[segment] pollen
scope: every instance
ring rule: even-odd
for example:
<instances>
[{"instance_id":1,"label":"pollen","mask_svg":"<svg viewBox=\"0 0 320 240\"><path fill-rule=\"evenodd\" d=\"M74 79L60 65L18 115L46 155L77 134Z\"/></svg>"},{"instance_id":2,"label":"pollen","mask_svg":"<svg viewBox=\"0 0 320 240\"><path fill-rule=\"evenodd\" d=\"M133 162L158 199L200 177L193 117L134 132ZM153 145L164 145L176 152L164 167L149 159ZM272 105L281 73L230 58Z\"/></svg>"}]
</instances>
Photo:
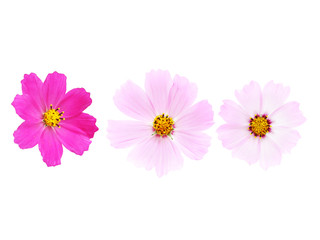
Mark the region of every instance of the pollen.
<instances>
[{"instance_id":1,"label":"pollen","mask_svg":"<svg viewBox=\"0 0 320 240\"><path fill-rule=\"evenodd\" d=\"M59 112L60 108L54 109L52 107L52 103L50 106L50 109L46 111L43 115L43 121L46 126L56 127L56 126L60 128L60 126L59 124L61 120L65 120L65 118L62 118L62 116L64 112Z\"/></svg>"},{"instance_id":2,"label":"pollen","mask_svg":"<svg viewBox=\"0 0 320 240\"><path fill-rule=\"evenodd\" d=\"M257 114L253 117L255 118L250 118L249 126L248 129L251 133L253 135L256 137L261 137L259 138L265 137L266 134L271 131L271 122L269 118L268 120L268 115L265 114L261 116L258 114Z\"/></svg>"},{"instance_id":3,"label":"pollen","mask_svg":"<svg viewBox=\"0 0 320 240\"><path fill-rule=\"evenodd\" d=\"M163 115L159 115L154 119L153 126L155 132L153 133L161 136L167 136L167 135L172 138L171 135L171 134L174 129L174 122L172 118L167 115L161 114Z\"/></svg>"}]
</instances>

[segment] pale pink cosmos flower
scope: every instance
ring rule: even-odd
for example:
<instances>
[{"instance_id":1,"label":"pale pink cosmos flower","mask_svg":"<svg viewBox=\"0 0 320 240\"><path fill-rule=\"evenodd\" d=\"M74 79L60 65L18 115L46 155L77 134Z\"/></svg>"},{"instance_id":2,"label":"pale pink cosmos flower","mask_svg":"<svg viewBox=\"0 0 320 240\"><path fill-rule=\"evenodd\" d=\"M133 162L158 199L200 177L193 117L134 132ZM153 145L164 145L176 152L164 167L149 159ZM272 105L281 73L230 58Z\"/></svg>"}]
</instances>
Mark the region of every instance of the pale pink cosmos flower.
<instances>
[{"instance_id":1,"label":"pale pink cosmos flower","mask_svg":"<svg viewBox=\"0 0 320 240\"><path fill-rule=\"evenodd\" d=\"M276 84L272 81L266 84L262 91L258 83L253 81L247 85L240 91L235 92L236 97L239 101L240 105L230 100L225 100L221 108L220 116L227 122L216 130L224 147L232 150L232 156L245 160L250 164L259 161L262 168L266 169L271 166L280 164L282 153L288 152L295 146L300 136L298 132L293 128L303 123L305 119L299 109L299 104L295 102L284 103L289 95L289 87L285 87L280 84Z\"/></svg>"},{"instance_id":2,"label":"pale pink cosmos flower","mask_svg":"<svg viewBox=\"0 0 320 240\"><path fill-rule=\"evenodd\" d=\"M48 75L44 83L33 73L24 75L24 78L21 82L22 86L22 95L16 95L12 104L20 117L25 120L14 133L14 141L22 149L31 148L38 144L44 162L49 166L55 166L61 164L61 159L63 151L62 144L69 150L81 156L85 150L87 151L91 142L90 138L93 138L94 134L98 129L95 124L97 120L90 115L82 112L92 103L90 94L82 88L75 88L66 93L66 75L55 72Z\"/></svg>"},{"instance_id":3,"label":"pale pink cosmos flower","mask_svg":"<svg viewBox=\"0 0 320 240\"><path fill-rule=\"evenodd\" d=\"M173 80L168 71L157 70L146 74L145 88L145 92L135 84L130 81L126 82L116 93L114 99L115 104L121 111L136 120L118 121L110 120L108 126L108 137L111 141L111 145L117 148L125 148L134 146L128 157L129 160L134 162L138 166L143 167L149 170L155 168L157 175L161 176L165 174L170 170L175 170L181 168L183 164L183 159L181 152L190 158L197 160L202 159L207 152L210 144L210 137L202 131L213 125L213 113L212 108L208 101L204 100L192 105L196 98L197 93L197 89L195 84L189 82L186 78L176 75Z\"/></svg>"}]
</instances>

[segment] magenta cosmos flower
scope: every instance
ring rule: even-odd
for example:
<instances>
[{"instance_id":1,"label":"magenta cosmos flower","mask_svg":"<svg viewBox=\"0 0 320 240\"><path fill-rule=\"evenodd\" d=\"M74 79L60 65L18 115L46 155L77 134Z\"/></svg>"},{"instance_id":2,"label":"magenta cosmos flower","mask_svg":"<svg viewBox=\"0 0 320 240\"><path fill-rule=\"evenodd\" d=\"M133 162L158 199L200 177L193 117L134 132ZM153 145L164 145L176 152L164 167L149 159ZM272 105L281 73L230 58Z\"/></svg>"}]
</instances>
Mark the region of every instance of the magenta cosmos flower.
<instances>
[{"instance_id":1,"label":"magenta cosmos flower","mask_svg":"<svg viewBox=\"0 0 320 240\"><path fill-rule=\"evenodd\" d=\"M218 128L217 132L224 147L232 150L233 156L245 160L251 165L259 160L261 166L265 169L269 167L280 163L282 153L290 151L296 144L300 136L298 132L292 128L304 123L305 119L299 109L299 104L295 102L284 103L289 95L289 87L285 87L280 84L276 84L270 81L262 91L258 83L253 81L248 85L244 86L243 90L235 92L236 97L239 101L240 105L230 100L225 100L221 108L220 114L227 123Z\"/></svg>"},{"instance_id":2,"label":"magenta cosmos flower","mask_svg":"<svg viewBox=\"0 0 320 240\"><path fill-rule=\"evenodd\" d=\"M44 83L33 72L29 75L24 75L24 79L21 81L23 95L16 95L12 104L15 108L16 112L21 118L25 120L14 133L14 142L18 144L21 149L31 148L38 144L44 162L49 166L55 166L61 164L61 159L63 151L62 144L69 150L79 155L88 150L92 138L98 129L95 124L97 119L83 112L92 102L90 94L82 88L76 88L66 93L66 75L55 72L48 75Z\"/></svg>"},{"instance_id":3,"label":"magenta cosmos flower","mask_svg":"<svg viewBox=\"0 0 320 240\"><path fill-rule=\"evenodd\" d=\"M170 170L180 169L183 164L182 152L190 158L195 160L202 159L208 150L210 143L210 137L201 131L209 128L213 123L213 112L210 104L205 100L193 105L197 94L197 89L195 84L189 82L186 78L176 75L173 80L168 71L162 71L152 71L146 75L145 87L146 92L130 81L124 84L121 89L117 91L114 100L117 107L125 114L137 120L138 121L109 121L108 128L108 136L112 145L117 148L123 148L134 146L128 157L128 159L134 162L139 166L144 167L149 171L154 167L159 177L165 174Z\"/></svg>"}]
</instances>

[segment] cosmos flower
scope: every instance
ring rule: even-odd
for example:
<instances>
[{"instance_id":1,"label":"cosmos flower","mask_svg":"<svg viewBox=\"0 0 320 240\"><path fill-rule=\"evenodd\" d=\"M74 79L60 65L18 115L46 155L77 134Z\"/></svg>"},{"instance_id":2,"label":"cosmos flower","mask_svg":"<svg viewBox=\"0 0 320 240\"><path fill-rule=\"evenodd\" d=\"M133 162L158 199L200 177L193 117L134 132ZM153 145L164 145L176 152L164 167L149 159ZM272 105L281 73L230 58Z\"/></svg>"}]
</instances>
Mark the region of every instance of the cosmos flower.
<instances>
[{"instance_id":1,"label":"cosmos flower","mask_svg":"<svg viewBox=\"0 0 320 240\"><path fill-rule=\"evenodd\" d=\"M244 160L251 164L259 161L262 168L266 169L271 166L279 164L281 160L282 153L289 152L296 144L301 135L293 128L303 123L305 119L299 109L299 104L295 102L284 103L289 95L289 87L285 87L280 84L276 84L272 81L267 84L262 91L258 83L253 81L248 85L244 86L243 90L235 92L236 97L239 101L240 105L230 100L225 100L221 108L220 116L227 122L216 130L224 147L232 150L233 156Z\"/></svg>"},{"instance_id":2,"label":"cosmos flower","mask_svg":"<svg viewBox=\"0 0 320 240\"><path fill-rule=\"evenodd\" d=\"M82 88L76 88L66 93L66 75L55 72L48 75L44 83L33 73L24 75L24 79L21 81L23 95L16 95L12 104L20 117L25 120L14 133L14 141L22 149L31 148L38 144L44 162L49 166L55 166L61 164L61 159L63 151L62 144L69 150L79 155L88 150L92 138L98 129L95 124L96 120L95 118L83 112L92 102L90 94Z\"/></svg>"},{"instance_id":3,"label":"cosmos flower","mask_svg":"<svg viewBox=\"0 0 320 240\"><path fill-rule=\"evenodd\" d=\"M181 152L191 159L201 160L208 150L210 143L210 137L201 131L209 128L213 123L213 112L210 104L205 100L192 105L195 100L197 93L197 89L195 84L189 82L186 78L176 75L173 80L168 71L157 70L146 74L145 88L145 92L135 84L130 81L126 82L116 93L114 99L115 104L122 112L136 120L132 120L116 121L110 120L108 126L108 137L111 141L111 145L117 148L125 148L134 146L128 157L129 160L134 162L138 166L143 167L149 170L155 168L157 175L161 176L165 174L170 170L175 170L181 168L183 164L183 159Z\"/></svg>"}]
</instances>

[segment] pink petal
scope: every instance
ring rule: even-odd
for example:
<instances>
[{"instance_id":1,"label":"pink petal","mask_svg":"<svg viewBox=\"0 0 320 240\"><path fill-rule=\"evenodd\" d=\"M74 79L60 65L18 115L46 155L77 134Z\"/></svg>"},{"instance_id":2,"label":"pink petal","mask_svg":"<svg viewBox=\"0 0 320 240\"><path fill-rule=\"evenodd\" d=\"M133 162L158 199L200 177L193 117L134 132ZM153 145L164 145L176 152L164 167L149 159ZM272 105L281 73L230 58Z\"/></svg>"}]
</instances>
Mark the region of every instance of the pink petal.
<instances>
[{"instance_id":1,"label":"pink petal","mask_svg":"<svg viewBox=\"0 0 320 240\"><path fill-rule=\"evenodd\" d=\"M249 131L247 126L241 126L228 124L224 124L217 129L218 137L222 142L223 146L228 149L232 149L240 145L245 141L246 141L248 137L252 137Z\"/></svg>"},{"instance_id":2,"label":"pink petal","mask_svg":"<svg viewBox=\"0 0 320 240\"><path fill-rule=\"evenodd\" d=\"M178 75L176 75L173 80L173 84L170 90L168 100L168 112L169 116L173 118L177 117L180 113L190 106L194 101L197 95L197 88L195 84L194 83L190 83L187 79Z\"/></svg>"},{"instance_id":3,"label":"pink petal","mask_svg":"<svg viewBox=\"0 0 320 240\"><path fill-rule=\"evenodd\" d=\"M232 153L233 157L235 157L244 160L250 164L257 162L260 156L260 148L261 144L260 143L261 139L253 137L254 136L250 135L245 139L235 148L234 148Z\"/></svg>"},{"instance_id":4,"label":"pink petal","mask_svg":"<svg viewBox=\"0 0 320 240\"><path fill-rule=\"evenodd\" d=\"M195 160L199 160L203 158L203 157L208 151L208 147L210 146L210 142L211 138L206 134L201 132L186 131L180 130L175 130L173 134L174 141L176 141L179 146L184 154L190 158Z\"/></svg>"},{"instance_id":5,"label":"pink petal","mask_svg":"<svg viewBox=\"0 0 320 240\"><path fill-rule=\"evenodd\" d=\"M261 114L265 114L269 115L275 110L279 107L284 104L285 101L289 95L290 91L290 87L285 87L281 84L276 84L272 81L269 81L265 86L263 90L262 99L263 97L262 105L262 109Z\"/></svg>"},{"instance_id":6,"label":"pink petal","mask_svg":"<svg viewBox=\"0 0 320 240\"><path fill-rule=\"evenodd\" d=\"M180 169L183 164L183 159L179 150L170 138L166 137L163 138L155 136L150 136L152 137L147 138L136 146L130 153L128 157L129 160L134 162L137 166L146 168L148 170L155 168L157 175L160 177L168 173L168 171L173 170Z\"/></svg>"},{"instance_id":7,"label":"pink petal","mask_svg":"<svg viewBox=\"0 0 320 240\"><path fill-rule=\"evenodd\" d=\"M97 126L96 125L96 118L90 115L85 113L83 113L71 118L67 118L59 123L59 124L61 127L62 128L67 127L65 128L71 129L75 128L77 129L83 134L90 138L93 138L95 132L99 130Z\"/></svg>"},{"instance_id":8,"label":"pink petal","mask_svg":"<svg viewBox=\"0 0 320 240\"><path fill-rule=\"evenodd\" d=\"M60 165L61 163L61 159L63 151L62 146L62 145L59 141L56 135L55 129L51 127L46 127L43 132L40 138L39 145L39 149L43 158L43 160L47 165L48 166L53 166Z\"/></svg>"},{"instance_id":9,"label":"pink petal","mask_svg":"<svg viewBox=\"0 0 320 240\"><path fill-rule=\"evenodd\" d=\"M108 131L108 137L111 142L111 146L118 148L124 148L129 147L140 142L146 138L149 138L153 133L152 126L146 124L142 122L134 121L116 121L110 120L109 119L107 133Z\"/></svg>"},{"instance_id":10,"label":"pink petal","mask_svg":"<svg viewBox=\"0 0 320 240\"><path fill-rule=\"evenodd\" d=\"M161 113L165 113L169 110L167 105L170 88L172 87L172 80L170 75L168 71L164 71L160 70L154 71L154 70L146 74L145 88L146 90L147 95L151 101L155 110L156 115L163 114Z\"/></svg>"},{"instance_id":11,"label":"pink petal","mask_svg":"<svg viewBox=\"0 0 320 240\"><path fill-rule=\"evenodd\" d=\"M300 133L299 135L298 131L288 128L283 127L279 127L273 126L270 133L267 134L268 138L271 138L273 141L278 147L282 153L286 152L290 152L290 151L297 143L300 138Z\"/></svg>"},{"instance_id":12,"label":"pink petal","mask_svg":"<svg viewBox=\"0 0 320 240\"><path fill-rule=\"evenodd\" d=\"M114 101L116 106L125 114L138 120L140 120L152 122L156 116L153 108L148 98L143 90L135 84L129 81L122 86L120 90L117 91L114 97Z\"/></svg>"},{"instance_id":13,"label":"pink petal","mask_svg":"<svg viewBox=\"0 0 320 240\"><path fill-rule=\"evenodd\" d=\"M229 100L223 100L224 104L222 105L220 109L220 113L219 113L224 120L228 123L235 125L242 126L247 126L249 125L249 121L251 116L246 112L244 111L242 107L237 104L233 101Z\"/></svg>"},{"instance_id":14,"label":"pink petal","mask_svg":"<svg viewBox=\"0 0 320 240\"><path fill-rule=\"evenodd\" d=\"M66 93L58 104L57 107L62 108L59 110L64 112L63 116L64 118L68 118L79 115L81 113L89 106L91 105L92 101L90 97L90 93L86 92L85 89L81 88L76 88L71 90Z\"/></svg>"},{"instance_id":15,"label":"pink petal","mask_svg":"<svg viewBox=\"0 0 320 240\"><path fill-rule=\"evenodd\" d=\"M273 142L271 138L266 137L266 138L261 139L261 153L260 164L263 169L266 169L270 167L270 166L274 166L280 164L281 160L281 153L277 145Z\"/></svg>"},{"instance_id":16,"label":"pink petal","mask_svg":"<svg viewBox=\"0 0 320 240\"><path fill-rule=\"evenodd\" d=\"M16 111L16 112L22 119L27 120L39 122L43 121L42 120L43 113L34 103L33 105L34 102L30 95L17 95L12 103L12 104Z\"/></svg>"},{"instance_id":17,"label":"pink petal","mask_svg":"<svg viewBox=\"0 0 320 240\"><path fill-rule=\"evenodd\" d=\"M295 102L290 102L285 104L276 110L272 113L269 116L272 122L272 126L293 127L295 127L302 124L305 120L305 119L300 110L299 109L299 103Z\"/></svg>"},{"instance_id":18,"label":"pink petal","mask_svg":"<svg viewBox=\"0 0 320 240\"><path fill-rule=\"evenodd\" d=\"M204 100L194 105L193 106L182 113L181 113L179 118L175 121L175 129L180 129L194 131L199 131L207 129L213 125L213 113L211 105L209 104L207 100Z\"/></svg>"},{"instance_id":19,"label":"pink petal","mask_svg":"<svg viewBox=\"0 0 320 240\"><path fill-rule=\"evenodd\" d=\"M52 104L54 109L59 107L57 105L64 95L66 91L66 77L64 74L60 74L56 72L55 72L51 74L48 74L46 79L43 85L43 95L44 101L46 105L46 109L49 109L50 105L51 104Z\"/></svg>"},{"instance_id":20,"label":"pink petal","mask_svg":"<svg viewBox=\"0 0 320 240\"><path fill-rule=\"evenodd\" d=\"M45 105L43 100L42 91L43 82L38 78L36 74L32 73L28 75L26 74L25 73L24 78L21 82L23 95L29 95L32 105L34 105L34 108L37 108L39 112L45 112Z\"/></svg>"},{"instance_id":21,"label":"pink petal","mask_svg":"<svg viewBox=\"0 0 320 240\"><path fill-rule=\"evenodd\" d=\"M42 133L44 129L45 128L43 123L39 123L27 121L24 121L13 134L14 138L14 142L19 145L20 148L23 149L31 148L38 144Z\"/></svg>"},{"instance_id":22,"label":"pink petal","mask_svg":"<svg viewBox=\"0 0 320 240\"><path fill-rule=\"evenodd\" d=\"M61 124L61 128L57 128L56 131L58 138L65 147L72 152L76 154L81 155L86 151L89 149L89 145L91 144L91 141L87 134L79 128L77 126L69 124L65 124L63 127Z\"/></svg>"},{"instance_id":23,"label":"pink petal","mask_svg":"<svg viewBox=\"0 0 320 240\"><path fill-rule=\"evenodd\" d=\"M245 85L243 89L240 91L236 91L235 94L238 100L247 113L251 116L253 116L256 114L260 114L261 107L262 101L262 97L261 90L259 84L253 81L251 81L249 85Z\"/></svg>"}]
</instances>

